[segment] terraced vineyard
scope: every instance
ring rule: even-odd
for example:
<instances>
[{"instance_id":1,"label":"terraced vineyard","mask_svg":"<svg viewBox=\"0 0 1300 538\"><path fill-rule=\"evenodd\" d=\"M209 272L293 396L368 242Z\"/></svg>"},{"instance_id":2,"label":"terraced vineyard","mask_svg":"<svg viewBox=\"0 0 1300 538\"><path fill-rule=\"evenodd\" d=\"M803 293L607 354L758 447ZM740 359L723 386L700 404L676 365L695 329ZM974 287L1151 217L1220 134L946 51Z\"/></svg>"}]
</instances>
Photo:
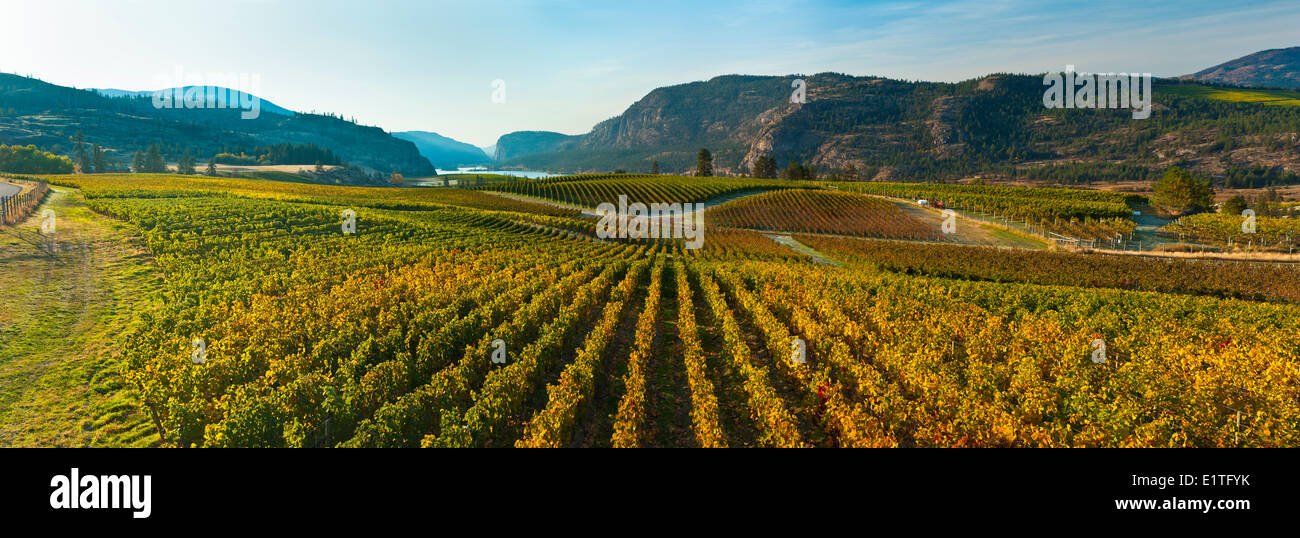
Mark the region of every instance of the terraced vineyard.
<instances>
[{"instance_id":1,"label":"terraced vineyard","mask_svg":"<svg viewBox=\"0 0 1300 538\"><path fill-rule=\"evenodd\" d=\"M787 188L803 184L797 182L755 179L710 177L706 178L648 175L586 175L562 176L543 179L523 180L491 186L490 190L539 198L585 207L593 208L602 203L618 204L621 196L627 196L627 203L677 203L700 202L714 198L740 193Z\"/></svg>"},{"instance_id":2,"label":"terraced vineyard","mask_svg":"<svg viewBox=\"0 0 1300 538\"><path fill-rule=\"evenodd\" d=\"M1246 219L1237 215L1226 215L1214 213L1205 213L1183 217L1164 226L1160 231L1164 234L1188 240L1220 246L1232 246L1284 252L1291 252L1300 240L1300 220L1287 218L1255 217L1255 225L1253 230L1248 232L1242 227Z\"/></svg>"},{"instance_id":3,"label":"terraced vineyard","mask_svg":"<svg viewBox=\"0 0 1300 538\"><path fill-rule=\"evenodd\" d=\"M1052 220L1051 221L1044 219L1036 222L1043 230L1075 239L1109 241L1118 238L1126 240L1130 238L1136 229L1136 224L1131 220L1120 218L1110 218L1100 219L1086 218L1084 219Z\"/></svg>"},{"instance_id":4,"label":"terraced vineyard","mask_svg":"<svg viewBox=\"0 0 1300 538\"><path fill-rule=\"evenodd\" d=\"M708 209L707 219L712 225L773 231L818 233L908 239L936 239L942 232L937 227L920 222L889 201L856 193L791 189L751 196Z\"/></svg>"},{"instance_id":5,"label":"terraced vineyard","mask_svg":"<svg viewBox=\"0 0 1300 538\"><path fill-rule=\"evenodd\" d=\"M865 267L899 273L996 282L1021 282L1097 288L1110 288L1234 298L1300 304L1300 265L1185 259L1157 259L1141 256L1089 254L1071 252L1019 250L980 246L901 242L813 236L796 236L800 241L824 252L862 263Z\"/></svg>"},{"instance_id":6,"label":"terraced vineyard","mask_svg":"<svg viewBox=\"0 0 1300 538\"><path fill-rule=\"evenodd\" d=\"M515 201L471 190L459 189L406 189L320 185L302 183L199 176L177 176L165 174L97 174L81 176L42 176L55 185L83 188L91 198L185 198L205 196L232 196L289 202L337 205L362 205L375 208L401 210L429 210L454 205L487 210L500 210L559 216L577 216L577 211L541 204Z\"/></svg>"},{"instance_id":7,"label":"terraced vineyard","mask_svg":"<svg viewBox=\"0 0 1300 538\"><path fill-rule=\"evenodd\" d=\"M158 310L138 313L123 335L124 380L166 446L511 447L600 446L1300 446L1300 306L1186 295L1091 288L1087 272L1072 286L972 282L897 274L854 264L841 268L816 265L753 232L710 230L704 249L684 251L676 241L604 242L548 224L573 219L548 206L503 200L497 208L480 208L495 195L452 189L347 189L250 181L223 191L200 177L66 176L57 183L80 187L91 209L138 229L162 277ZM642 187L641 196L698 197L741 181L658 178L551 182L552 193L598 183L575 200L596 200L620 185ZM1105 362L1095 362L1094 340L1105 341ZM347 232L345 209L355 212L355 233ZM800 361L791 353L797 337L806 345Z\"/></svg>"},{"instance_id":8,"label":"terraced vineyard","mask_svg":"<svg viewBox=\"0 0 1300 538\"><path fill-rule=\"evenodd\" d=\"M932 199L942 201L947 207L970 209L992 214L1040 220L1125 218L1133 213L1129 206L1142 200L1139 196L1105 191L984 185L857 182L841 182L830 184L840 189L909 199Z\"/></svg>"}]
</instances>

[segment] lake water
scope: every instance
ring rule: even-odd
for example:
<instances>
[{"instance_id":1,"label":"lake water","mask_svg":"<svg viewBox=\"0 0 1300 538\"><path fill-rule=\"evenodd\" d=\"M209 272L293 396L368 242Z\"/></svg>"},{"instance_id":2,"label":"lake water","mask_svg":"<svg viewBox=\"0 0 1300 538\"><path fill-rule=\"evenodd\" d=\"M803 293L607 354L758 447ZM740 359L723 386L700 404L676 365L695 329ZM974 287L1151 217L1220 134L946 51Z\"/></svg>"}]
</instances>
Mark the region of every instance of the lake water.
<instances>
[{"instance_id":1,"label":"lake water","mask_svg":"<svg viewBox=\"0 0 1300 538\"><path fill-rule=\"evenodd\" d=\"M436 173L440 176L446 175L467 174L481 174L486 175L490 174L505 175L527 178L543 178L556 176L557 174L539 171L498 170L484 170L465 168L461 168L456 170L446 170L438 169Z\"/></svg>"}]
</instances>

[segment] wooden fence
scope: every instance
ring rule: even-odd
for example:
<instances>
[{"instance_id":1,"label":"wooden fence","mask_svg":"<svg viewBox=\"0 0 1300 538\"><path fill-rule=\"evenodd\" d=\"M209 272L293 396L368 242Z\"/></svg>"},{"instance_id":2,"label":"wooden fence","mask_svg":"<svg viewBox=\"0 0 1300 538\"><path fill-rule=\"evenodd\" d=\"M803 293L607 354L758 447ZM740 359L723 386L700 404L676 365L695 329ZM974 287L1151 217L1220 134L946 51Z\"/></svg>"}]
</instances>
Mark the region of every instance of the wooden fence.
<instances>
[{"instance_id":1,"label":"wooden fence","mask_svg":"<svg viewBox=\"0 0 1300 538\"><path fill-rule=\"evenodd\" d=\"M40 204L44 199L49 190L49 184L43 180L23 180L31 184L31 188L26 188L14 195L0 197L0 225L13 225L27 218Z\"/></svg>"}]
</instances>

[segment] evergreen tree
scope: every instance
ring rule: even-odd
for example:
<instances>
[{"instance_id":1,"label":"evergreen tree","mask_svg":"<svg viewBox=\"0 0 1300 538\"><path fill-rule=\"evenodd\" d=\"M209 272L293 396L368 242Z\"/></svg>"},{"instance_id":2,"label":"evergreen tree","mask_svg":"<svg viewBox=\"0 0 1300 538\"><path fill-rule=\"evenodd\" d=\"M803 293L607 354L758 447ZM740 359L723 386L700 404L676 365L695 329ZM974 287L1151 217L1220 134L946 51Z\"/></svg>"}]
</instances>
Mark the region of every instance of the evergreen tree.
<instances>
[{"instance_id":1,"label":"evergreen tree","mask_svg":"<svg viewBox=\"0 0 1300 538\"><path fill-rule=\"evenodd\" d=\"M207 165L205 172L206 176L217 176L217 170L214 163L213 159L210 159Z\"/></svg>"},{"instance_id":2,"label":"evergreen tree","mask_svg":"<svg viewBox=\"0 0 1300 538\"><path fill-rule=\"evenodd\" d=\"M795 160L790 162L786 168L782 173L782 178L789 180L810 180L815 179L813 168L803 166L799 161Z\"/></svg>"},{"instance_id":3,"label":"evergreen tree","mask_svg":"<svg viewBox=\"0 0 1300 538\"><path fill-rule=\"evenodd\" d=\"M774 179L778 177L778 170L774 158L768 155L764 155L757 158L754 163L753 173L753 177L765 179Z\"/></svg>"},{"instance_id":4,"label":"evergreen tree","mask_svg":"<svg viewBox=\"0 0 1300 538\"><path fill-rule=\"evenodd\" d=\"M78 129L74 137L74 160L77 173L90 173L92 166L91 157L86 149L85 138L82 130Z\"/></svg>"},{"instance_id":5,"label":"evergreen tree","mask_svg":"<svg viewBox=\"0 0 1300 538\"><path fill-rule=\"evenodd\" d=\"M1247 207L1246 201L1243 197L1238 195L1230 198L1223 203L1220 209L1220 213L1230 215L1240 216L1241 214Z\"/></svg>"},{"instance_id":6,"label":"evergreen tree","mask_svg":"<svg viewBox=\"0 0 1300 538\"><path fill-rule=\"evenodd\" d=\"M159 144L152 144L147 150L144 160L144 168L147 173L164 173L168 171L164 160L160 153Z\"/></svg>"},{"instance_id":7,"label":"evergreen tree","mask_svg":"<svg viewBox=\"0 0 1300 538\"><path fill-rule=\"evenodd\" d=\"M145 156L141 151L137 150L133 156L130 168L133 173L145 173Z\"/></svg>"},{"instance_id":8,"label":"evergreen tree","mask_svg":"<svg viewBox=\"0 0 1300 538\"><path fill-rule=\"evenodd\" d=\"M651 170L650 174L658 175L660 172L659 164L658 161L653 161L652 164Z\"/></svg>"},{"instance_id":9,"label":"evergreen tree","mask_svg":"<svg viewBox=\"0 0 1300 538\"><path fill-rule=\"evenodd\" d=\"M1258 216L1280 217L1284 212L1282 205L1283 199L1279 191L1275 188L1269 188L1255 197L1252 206L1255 210Z\"/></svg>"},{"instance_id":10,"label":"evergreen tree","mask_svg":"<svg viewBox=\"0 0 1300 538\"><path fill-rule=\"evenodd\" d=\"M92 151L92 164L94 169L93 171L97 173L105 173L108 169L107 159L105 153L100 145L94 143Z\"/></svg>"},{"instance_id":11,"label":"evergreen tree","mask_svg":"<svg viewBox=\"0 0 1300 538\"><path fill-rule=\"evenodd\" d=\"M710 177L714 175L713 164L713 159L711 153L705 148L701 148L697 157L697 170L696 175L699 177Z\"/></svg>"},{"instance_id":12,"label":"evergreen tree","mask_svg":"<svg viewBox=\"0 0 1300 538\"><path fill-rule=\"evenodd\" d=\"M191 175L195 174L195 160L189 150L186 150L178 162L177 173L187 175Z\"/></svg>"}]
</instances>

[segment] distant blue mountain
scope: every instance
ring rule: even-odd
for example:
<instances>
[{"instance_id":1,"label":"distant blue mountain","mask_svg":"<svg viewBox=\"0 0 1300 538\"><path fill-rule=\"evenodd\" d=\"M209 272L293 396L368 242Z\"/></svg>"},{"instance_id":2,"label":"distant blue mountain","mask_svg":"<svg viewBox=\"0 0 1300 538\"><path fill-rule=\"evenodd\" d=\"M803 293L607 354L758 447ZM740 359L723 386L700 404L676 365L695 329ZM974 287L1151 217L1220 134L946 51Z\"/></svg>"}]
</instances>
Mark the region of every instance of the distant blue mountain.
<instances>
[{"instance_id":1,"label":"distant blue mountain","mask_svg":"<svg viewBox=\"0 0 1300 538\"><path fill-rule=\"evenodd\" d=\"M489 163L493 159L481 149L468 143L461 142L429 131L406 131L390 133L396 138L412 142L423 156L436 166L445 169L452 169L462 166L480 165Z\"/></svg>"}]
</instances>

